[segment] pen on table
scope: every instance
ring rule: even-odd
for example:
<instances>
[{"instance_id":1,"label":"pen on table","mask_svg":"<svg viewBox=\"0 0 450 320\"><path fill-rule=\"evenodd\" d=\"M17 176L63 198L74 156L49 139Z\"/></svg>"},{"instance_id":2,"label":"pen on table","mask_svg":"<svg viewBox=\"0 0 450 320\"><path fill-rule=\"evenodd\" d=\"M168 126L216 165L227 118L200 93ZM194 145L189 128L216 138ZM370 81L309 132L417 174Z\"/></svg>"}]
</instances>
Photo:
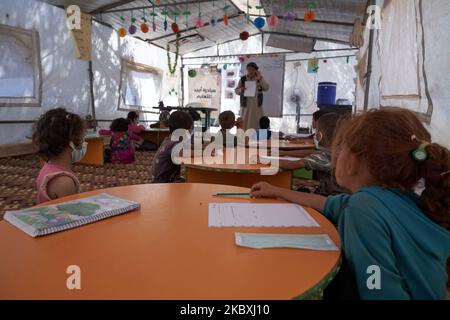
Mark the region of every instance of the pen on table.
<instances>
[{"instance_id":1,"label":"pen on table","mask_svg":"<svg viewBox=\"0 0 450 320\"><path fill-rule=\"evenodd\" d=\"M250 193L216 193L218 194L214 194L213 196L250 196Z\"/></svg>"}]
</instances>

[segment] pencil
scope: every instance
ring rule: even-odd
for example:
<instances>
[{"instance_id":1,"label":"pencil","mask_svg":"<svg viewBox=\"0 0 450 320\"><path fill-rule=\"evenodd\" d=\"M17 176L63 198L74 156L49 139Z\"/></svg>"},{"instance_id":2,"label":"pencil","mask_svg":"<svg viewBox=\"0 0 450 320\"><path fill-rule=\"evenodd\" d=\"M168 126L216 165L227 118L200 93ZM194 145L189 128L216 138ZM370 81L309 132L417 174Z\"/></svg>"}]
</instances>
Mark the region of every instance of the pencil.
<instances>
[{"instance_id":1,"label":"pencil","mask_svg":"<svg viewBox=\"0 0 450 320\"><path fill-rule=\"evenodd\" d=\"M213 196L250 196L250 193L216 193L218 194L214 194Z\"/></svg>"}]
</instances>

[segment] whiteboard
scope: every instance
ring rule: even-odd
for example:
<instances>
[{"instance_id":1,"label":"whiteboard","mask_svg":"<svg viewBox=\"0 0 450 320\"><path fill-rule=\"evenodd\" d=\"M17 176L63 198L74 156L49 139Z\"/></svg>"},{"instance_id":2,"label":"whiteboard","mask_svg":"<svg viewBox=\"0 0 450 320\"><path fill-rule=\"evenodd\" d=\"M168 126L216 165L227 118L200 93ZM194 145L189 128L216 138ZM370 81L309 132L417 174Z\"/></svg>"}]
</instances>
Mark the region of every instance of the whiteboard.
<instances>
[{"instance_id":1,"label":"whiteboard","mask_svg":"<svg viewBox=\"0 0 450 320\"><path fill-rule=\"evenodd\" d=\"M263 115L270 117L282 117L283 111L284 86L285 64L285 55L271 55L269 56L250 56L241 63L241 68L240 72L241 76L247 75L246 68L248 63L253 62L257 64L260 72L263 77L269 84L269 90L264 92L263 106Z\"/></svg>"}]
</instances>

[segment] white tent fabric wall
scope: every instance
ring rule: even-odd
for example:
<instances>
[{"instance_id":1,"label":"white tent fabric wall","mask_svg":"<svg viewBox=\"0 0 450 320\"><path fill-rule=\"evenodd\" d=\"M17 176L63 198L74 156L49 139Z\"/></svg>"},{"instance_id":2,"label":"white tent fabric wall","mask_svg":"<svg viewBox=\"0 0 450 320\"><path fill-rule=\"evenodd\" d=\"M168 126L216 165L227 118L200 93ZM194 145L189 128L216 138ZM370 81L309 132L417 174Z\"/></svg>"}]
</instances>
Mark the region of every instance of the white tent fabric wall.
<instances>
[{"instance_id":1,"label":"white tent fabric wall","mask_svg":"<svg viewBox=\"0 0 450 320\"><path fill-rule=\"evenodd\" d=\"M42 102L41 107L0 107L0 119L11 121L35 120L43 113L54 107L62 106L82 116L91 114L90 93L88 71L88 62L75 59L73 49L72 39L66 24L64 10L40 1L26 0L2 0L0 4L1 10L0 23L11 26L38 31L40 36L41 61L42 69ZM126 112L117 110L120 73L120 58L122 57L161 69L164 73L162 98L167 97L167 93L173 88L180 93L179 80L180 75L178 70L173 77L168 75L167 59L166 51L133 38L119 39L115 31L107 27L94 22L92 30L93 48L92 52L94 76L94 92L96 107L96 115L98 119L110 119L126 116ZM1 124L0 129L0 144L15 143L24 141L31 134L32 124L22 124ZM156 120L158 116L154 114L144 114L143 119ZM103 126L108 126L108 123L99 123Z\"/></svg>"},{"instance_id":2,"label":"white tent fabric wall","mask_svg":"<svg viewBox=\"0 0 450 320\"><path fill-rule=\"evenodd\" d=\"M301 114L311 114L317 110L316 99L318 82L337 82L337 99L346 99L353 103L355 99L355 84L356 75L355 71L356 61L355 57L345 58L328 59L326 63L321 60L318 74L307 73L307 61L301 61L299 66L295 68L296 62L286 62L284 90L283 118L271 118L271 129L291 133L296 132L296 104L291 102L290 97L294 94L301 95ZM250 38L246 41L237 40L218 46L219 55L225 55L260 54L262 37L258 35ZM286 60L305 59L315 57L319 58L352 55L356 51L340 51L318 52L310 54L304 53L290 54L286 55ZM226 61L238 63L238 59L226 58L215 59L205 58L185 59L183 63L208 64L218 64L220 68ZM239 114L239 100L226 100L223 97L221 111L230 110ZM345 49L349 47L329 42L317 41L315 50ZM197 57L213 55L217 55L217 48L215 47L187 54L183 57ZM308 127L311 122L311 116L301 117L301 126ZM284 50L264 46L264 53L279 52ZM189 89L186 84L184 88L186 105ZM187 82L187 72L185 72L185 85Z\"/></svg>"},{"instance_id":3,"label":"white tent fabric wall","mask_svg":"<svg viewBox=\"0 0 450 320\"><path fill-rule=\"evenodd\" d=\"M450 93L448 89L450 85L450 76L446 70L450 70L450 62L448 58L450 50L450 37L448 33L450 22L448 18L450 11L450 4L445 0L422 1L414 0L415 11L408 10L411 4L410 0L399 0L394 3L390 1L378 1L377 5L383 8L381 30L375 32L375 40L373 50L372 73L368 108L377 108L384 106L403 107L422 114L431 113L431 120L427 125L432 135L432 140L450 148L450 131L448 125L450 121ZM397 16L399 9L403 9L402 16L406 14L413 15L417 22L417 49L418 65L411 65L410 70L416 70L419 81L419 96L400 95L409 89L402 86L405 75L405 66L400 63L395 65L395 61L402 61L404 52L398 49L385 52L393 62L389 71L382 67L382 48L382 33L393 35L392 30L387 29L382 21L393 18L387 15L393 14L396 10L384 10L395 4L397 8ZM358 109L362 110L364 103L364 86L360 84L365 81L363 78L366 70L369 32L366 28L365 35L365 45L359 53L360 69L358 73L357 100ZM398 85L398 95L384 96L381 87L382 78L395 79ZM403 37L403 33L396 36ZM403 21L399 19L399 24Z\"/></svg>"}]
</instances>

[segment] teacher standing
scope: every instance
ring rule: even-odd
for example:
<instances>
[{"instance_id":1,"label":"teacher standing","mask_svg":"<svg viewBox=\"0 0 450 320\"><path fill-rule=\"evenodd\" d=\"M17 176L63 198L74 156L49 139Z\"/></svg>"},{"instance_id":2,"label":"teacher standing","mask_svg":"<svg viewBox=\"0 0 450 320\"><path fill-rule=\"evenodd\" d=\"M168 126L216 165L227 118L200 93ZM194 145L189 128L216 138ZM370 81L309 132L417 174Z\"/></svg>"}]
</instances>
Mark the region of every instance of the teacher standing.
<instances>
[{"instance_id":1,"label":"teacher standing","mask_svg":"<svg viewBox=\"0 0 450 320\"><path fill-rule=\"evenodd\" d=\"M240 115L243 120L243 130L252 129L259 129L259 121L263 114L262 103L263 105L263 91L269 91L269 85L262 76L256 63L250 62L247 66L247 74L241 78L235 91L236 95L240 95ZM246 88L245 83L248 81L256 81L256 91L254 96L245 96L245 90Z\"/></svg>"}]
</instances>

